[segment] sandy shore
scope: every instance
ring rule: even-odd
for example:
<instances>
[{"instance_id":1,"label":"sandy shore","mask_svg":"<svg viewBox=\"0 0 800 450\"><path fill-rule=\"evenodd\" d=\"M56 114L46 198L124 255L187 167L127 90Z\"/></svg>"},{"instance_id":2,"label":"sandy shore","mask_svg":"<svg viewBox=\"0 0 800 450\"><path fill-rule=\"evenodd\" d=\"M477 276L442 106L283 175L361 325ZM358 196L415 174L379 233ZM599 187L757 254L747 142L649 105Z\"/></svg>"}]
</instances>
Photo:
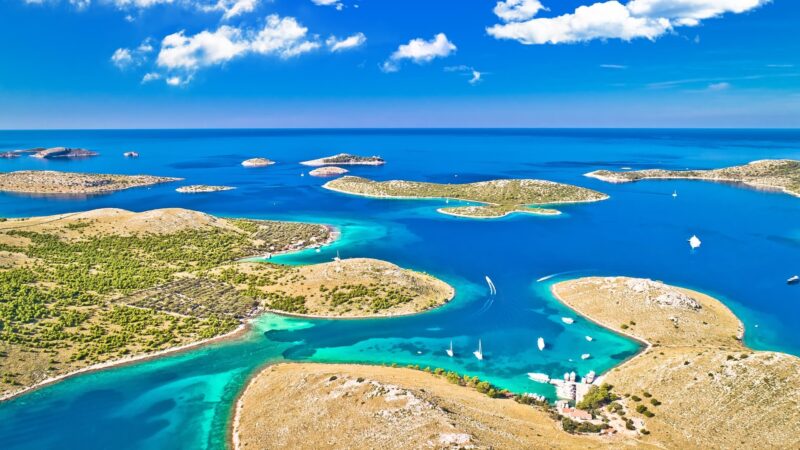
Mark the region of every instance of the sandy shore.
<instances>
[{"instance_id":1,"label":"sandy shore","mask_svg":"<svg viewBox=\"0 0 800 450\"><path fill-rule=\"evenodd\" d=\"M0 402L12 399L54 383L83 374L112 368L153 359L172 354L178 353L213 343L233 339L244 335L249 326L249 321L242 324L234 330L225 334L211 338L193 342L159 351L129 356L96 364L79 369L60 375L48 378L31 386L26 387L20 390L4 394L0 398Z\"/></svg>"}]
</instances>

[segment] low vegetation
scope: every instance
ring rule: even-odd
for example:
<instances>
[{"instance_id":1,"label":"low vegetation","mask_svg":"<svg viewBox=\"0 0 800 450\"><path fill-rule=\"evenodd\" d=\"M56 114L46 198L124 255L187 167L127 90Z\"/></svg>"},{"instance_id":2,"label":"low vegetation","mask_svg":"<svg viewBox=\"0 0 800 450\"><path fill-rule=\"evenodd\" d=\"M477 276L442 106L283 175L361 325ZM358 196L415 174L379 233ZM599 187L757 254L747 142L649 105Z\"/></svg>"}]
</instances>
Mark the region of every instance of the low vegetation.
<instances>
[{"instance_id":1,"label":"low vegetation","mask_svg":"<svg viewBox=\"0 0 800 450\"><path fill-rule=\"evenodd\" d=\"M380 182L352 176L346 176L324 184L325 188L350 194L382 198L424 198L453 199L481 203L476 206L460 206L440 208L440 213L477 218L495 218L518 212L550 215L560 213L555 209L542 208L541 205L597 201L608 198L605 194L575 186L547 181L520 179L498 180L461 184L446 184L392 180Z\"/></svg>"},{"instance_id":2,"label":"low vegetation","mask_svg":"<svg viewBox=\"0 0 800 450\"><path fill-rule=\"evenodd\" d=\"M648 179L691 179L741 183L760 188L770 188L780 190L796 196L800 196L800 161L794 160L760 160L744 165L718 169L706 170L670 170L654 169L634 171L616 171L600 170L585 174L587 176L614 183L620 183L631 182Z\"/></svg>"}]
</instances>

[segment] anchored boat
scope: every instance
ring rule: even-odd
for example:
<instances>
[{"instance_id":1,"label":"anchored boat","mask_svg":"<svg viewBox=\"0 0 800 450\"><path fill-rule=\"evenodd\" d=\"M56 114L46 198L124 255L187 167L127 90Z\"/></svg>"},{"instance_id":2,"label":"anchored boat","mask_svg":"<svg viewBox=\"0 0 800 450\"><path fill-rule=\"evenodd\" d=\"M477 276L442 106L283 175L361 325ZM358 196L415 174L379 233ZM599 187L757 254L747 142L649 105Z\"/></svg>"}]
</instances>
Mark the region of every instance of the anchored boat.
<instances>
[{"instance_id":1,"label":"anchored boat","mask_svg":"<svg viewBox=\"0 0 800 450\"><path fill-rule=\"evenodd\" d=\"M479 340L479 345L477 350L473 352L474 356L479 360L483 360L482 345L482 343L480 339Z\"/></svg>"}]
</instances>

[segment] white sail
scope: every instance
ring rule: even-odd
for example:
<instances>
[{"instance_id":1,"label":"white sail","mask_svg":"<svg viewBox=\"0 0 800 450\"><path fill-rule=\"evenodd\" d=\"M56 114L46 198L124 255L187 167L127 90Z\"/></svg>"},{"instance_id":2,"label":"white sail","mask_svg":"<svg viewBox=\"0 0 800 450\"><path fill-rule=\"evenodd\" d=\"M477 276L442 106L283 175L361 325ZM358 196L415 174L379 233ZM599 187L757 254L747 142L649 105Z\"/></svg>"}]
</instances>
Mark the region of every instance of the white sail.
<instances>
[{"instance_id":1,"label":"white sail","mask_svg":"<svg viewBox=\"0 0 800 450\"><path fill-rule=\"evenodd\" d=\"M474 356L479 360L483 360L482 345L482 343L480 339L479 340L479 345L477 350L473 352Z\"/></svg>"},{"instance_id":2,"label":"white sail","mask_svg":"<svg viewBox=\"0 0 800 450\"><path fill-rule=\"evenodd\" d=\"M541 337L539 337L537 341L537 346L540 351L542 351L545 347L545 342L543 338Z\"/></svg>"},{"instance_id":3,"label":"white sail","mask_svg":"<svg viewBox=\"0 0 800 450\"><path fill-rule=\"evenodd\" d=\"M702 242L700 240L696 235L693 235L688 241L692 249L696 249L700 247Z\"/></svg>"}]
</instances>

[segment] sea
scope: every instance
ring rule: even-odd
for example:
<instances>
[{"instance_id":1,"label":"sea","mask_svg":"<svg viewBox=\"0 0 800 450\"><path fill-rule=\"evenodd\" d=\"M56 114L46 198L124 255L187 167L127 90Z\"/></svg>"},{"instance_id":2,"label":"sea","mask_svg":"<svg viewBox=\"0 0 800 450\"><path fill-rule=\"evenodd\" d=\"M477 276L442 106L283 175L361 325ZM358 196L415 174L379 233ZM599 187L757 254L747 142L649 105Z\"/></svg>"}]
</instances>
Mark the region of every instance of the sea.
<instances>
[{"instance_id":1,"label":"sea","mask_svg":"<svg viewBox=\"0 0 800 450\"><path fill-rule=\"evenodd\" d=\"M800 312L800 286L788 286L786 279L800 272L800 198L733 184L679 180L610 184L583 175L595 170L718 168L769 158L800 158L800 130L560 129L438 129L292 130L164 130L0 131L0 151L51 146L83 147L100 153L98 157L76 160L40 160L28 157L0 160L0 171L44 170L172 176L186 181L86 197L56 197L0 193L0 217L31 217L111 207L137 211L171 207L189 208L220 216L299 221L333 225L341 231L341 239L317 252L312 250L272 258L278 264L308 264L329 261L336 256L377 258L439 277L456 288L456 296L448 305L407 317L348 320L299 319L266 314L256 319L244 336L167 356L76 376L0 404L0 446L4 449L220 449L229 447L229 429L235 401L250 377L267 365L287 361L340 362L441 368L487 380L502 388L554 397L552 386L531 382L526 373L537 372L559 377L568 372L602 374L639 352L640 344L586 321L553 298L549 288L557 281L585 276L618 276L645 277L701 291L722 300L744 322L747 346L800 355L800 333L795 332ZM459 183L508 178L534 178L574 184L604 192L611 198L601 202L559 206L561 216L514 215L492 220L460 218L436 213L446 200L399 200L363 198L325 190L300 162L343 152L384 157L385 166L349 166L350 174L377 180L398 179L445 183ZM236 190L199 194L179 194L174 189L185 184L228 185ZM263 156L278 162L268 168L243 168L242 160ZM692 251L687 241L696 234L703 245ZM485 358L479 362L472 353L481 341ZM492 279L498 293L492 296L485 277ZM141 154L135 159L122 157L127 150ZM546 341L545 351L535 346L539 336ZM445 354L452 340L455 356Z\"/></svg>"}]
</instances>

